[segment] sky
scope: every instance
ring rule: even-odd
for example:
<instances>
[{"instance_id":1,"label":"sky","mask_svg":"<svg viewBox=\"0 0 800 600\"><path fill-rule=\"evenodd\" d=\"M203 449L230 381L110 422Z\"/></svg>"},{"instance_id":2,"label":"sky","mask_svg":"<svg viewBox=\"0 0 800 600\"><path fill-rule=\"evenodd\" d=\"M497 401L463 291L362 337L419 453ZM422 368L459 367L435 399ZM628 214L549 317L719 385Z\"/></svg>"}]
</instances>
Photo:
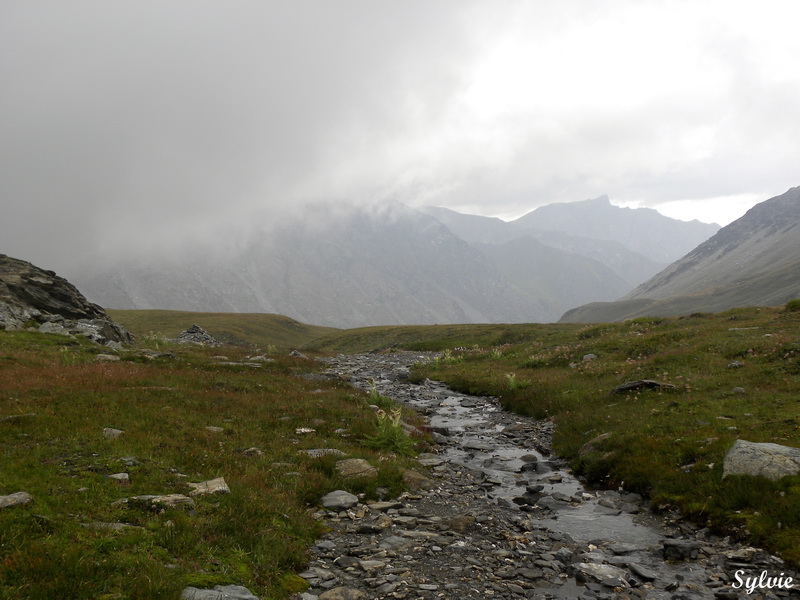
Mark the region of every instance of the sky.
<instances>
[{"instance_id":1,"label":"sky","mask_svg":"<svg viewBox=\"0 0 800 600\"><path fill-rule=\"evenodd\" d=\"M800 4L793 0L633 0L513 0L270 0L223 2L196 0L4 0L0 6L0 251L54 269L96 254L126 251L187 235L210 240L222 230L255 220L277 223L295 213L314 220L314 205L399 201L409 205L438 205L465 212L512 219L545 204L584 200L606 194L619 206L655 208L669 217L727 224L758 203L800 184L800 35Z\"/></svg>"}]
</instances>

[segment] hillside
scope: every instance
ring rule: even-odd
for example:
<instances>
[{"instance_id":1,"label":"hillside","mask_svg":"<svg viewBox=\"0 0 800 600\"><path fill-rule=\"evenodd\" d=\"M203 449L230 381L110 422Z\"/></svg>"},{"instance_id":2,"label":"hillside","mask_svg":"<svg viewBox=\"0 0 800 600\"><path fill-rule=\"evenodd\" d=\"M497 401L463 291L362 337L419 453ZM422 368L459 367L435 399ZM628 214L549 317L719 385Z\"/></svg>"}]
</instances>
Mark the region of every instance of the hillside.
<instances>
[{"instance_id":1,"label":"hillside","mask_svg":"<svg viewBox=\"0 0 800 600\"><path fill-rule=\"evenodd\" d=\"M244 344L265 349L270 346L282 348L299 348L314 340L337 331L332 328L304 324L282 315L250 313L212 313L157 310L108 310L110 315L138 337L143 338L157 333L170 338L175 338L195 322L217 339L232 344Z\"/></svg>"},{"instance_id":2,"label":"hillside","mask_svg":"<svg viewBox=\"0 0 800 600\"><path fill-rule=\"evenodd\" d=\"M589 304L569 311L562 316L563 322L602 322L648 315L668 316L701 312L715 312L739 306L778 305L800 296L800 193L800 187L794 187L784 194L762 202L689 253L615 302Z\"/></svg>"}]
</instances>

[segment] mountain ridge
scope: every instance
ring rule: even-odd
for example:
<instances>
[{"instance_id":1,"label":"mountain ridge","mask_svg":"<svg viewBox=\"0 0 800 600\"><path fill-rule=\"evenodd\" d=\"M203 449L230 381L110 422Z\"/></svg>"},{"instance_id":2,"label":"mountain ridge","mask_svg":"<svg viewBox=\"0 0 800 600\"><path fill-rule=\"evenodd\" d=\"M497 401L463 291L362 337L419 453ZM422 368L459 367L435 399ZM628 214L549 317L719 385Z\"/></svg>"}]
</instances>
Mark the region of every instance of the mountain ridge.
<instances>
[{"instance_id":1,"label":"mountain ridge","mask_svg":"<svg viewBox=\"0 0 800 600\"><path fill-rule=\"evenodd\" d=\"M305 323L337 327L403 324L553 322L572 306L596 300L610 300L630 290L665 266L626 247L622 241L591 239L553 230L537 230L507 223L498 219L456 213L447 209L417 209L395 202L380 207L322 206L308 211L309 219L286 219L272 229L251 223L248 234L232 234L237 243L210 242L151 256L132 256L106 264L88 265L70 276L96 303L116 309L159 309L222 312L263 312L284 314ZM627 218L637 211L613 207L606 199L599 208L612 214L605 219ZM674 220L661 216L658 223L671 228Z\"/></svg>"},{"instance_id":2,"label":"mountain ridge","mask_svg":"<svg viewBox=\"0 0 800 600\"><path fill-rule=\"evenodd\" d=\"M570 310L562 316L562 322L619 320L643 315L672 316L694 312L713 312L746 305L780 305L800 295L800 190L800 185L754 206L744 216L728 225L680 259L612 303L593 303Z\"/></svg>"}]
</instances>

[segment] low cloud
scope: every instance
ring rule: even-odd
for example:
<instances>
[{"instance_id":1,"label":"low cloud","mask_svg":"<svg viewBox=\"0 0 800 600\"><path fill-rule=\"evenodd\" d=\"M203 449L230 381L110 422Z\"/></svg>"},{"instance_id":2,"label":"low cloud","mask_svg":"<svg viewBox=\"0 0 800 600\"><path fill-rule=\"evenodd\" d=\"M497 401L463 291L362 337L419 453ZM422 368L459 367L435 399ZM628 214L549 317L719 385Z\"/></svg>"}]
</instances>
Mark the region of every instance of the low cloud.
<instances>
[{"instance_id":1,"label":"low cloud","mask_svg":"<svg viewBox=\"0 0 800 600\"><path fill-rule=\"evenodd\" d=\"M771 2L758 10L711 1L670 8L655 2L600 2L589 11L581 2L486 3L465 1L378 3L364 1L320 2L118 2L79 0L75 2L6 2L0 12L0 153L1 251L57 269L89 256L132 251L188 236L211 239L255 219L266 228L297 212L314 220L313 203L387 202L479 208L483 214L520 213L550 202L579 200L602 195L647 206L744 194L765 199L794 185L800 154L800 77L786 56L798 56L794 2Z\"/></svg>"}]
</instances>

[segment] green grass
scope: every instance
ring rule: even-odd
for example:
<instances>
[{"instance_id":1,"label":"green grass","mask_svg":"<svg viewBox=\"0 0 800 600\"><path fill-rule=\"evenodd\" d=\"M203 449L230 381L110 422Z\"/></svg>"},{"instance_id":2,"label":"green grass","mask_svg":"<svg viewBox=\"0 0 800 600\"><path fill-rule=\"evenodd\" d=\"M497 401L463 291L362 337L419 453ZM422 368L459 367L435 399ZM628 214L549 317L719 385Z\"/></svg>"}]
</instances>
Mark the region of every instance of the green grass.
<instances>
[{"instance_id":1,"label":"green grass","mask_svg":"<svg viewBox=\"0 0 800 600\"><path fill-rule=\"evenodd\" d=\"M705 525L768 546L796 565L800 562L800 476L774 483L758 478L736 477L721 479L724 454L737 438L800 447L800 312L789 308L753 308L679 318L642 318L614 324L540 326L524 328L525 336L501 347L472 349L450 354L457 359L435 361L415 369L413 377L442 380L465 393L497 395L510 410L540 418L556 419L555 452L569 459L576 471L599 483L648 494L656 507L676 507ZM625 381L651 379L674 385L674 390L664 388L611 395L610 390ZM599 451L580 457L579 450L590 440L603 433L612 434L599 445ZM595 354L595 360L582 360L588 354ZM470 348L469 339L460 343Z\"/></svg>"},{"instance_id":2,"label":"green grass","mask_svg":"<svg viewBox=\"0 0 800 600\"><path fill-rule=\"evenodd\" d=\"M295 573L307 563L306 549L323 529L310 515L322 495L336 488L377 496L379 487L398 494L410 441L391 420L392 403L376 393L359 393L342 382L311 380L298 376L319 367L312 361L277 353L260 369L218 365L212 356L223 354L234 362L254 352L252 347L205 348L166 344L147 334L152 331L174 336L195 321L213 333L223 332L262 348L303 346L329 352L400 348L447 350L438 361L414 369L413 377L440 379L467 393L498 395L509 410L556 421L555 450L591 480L648 494L656 508L678 507L700 523L762 544L800 565L800 476L773 482L743 477L721 479L723 455L736 438L800 446L800 314L794 303L785 309L753 308L681 318L642 318L615 324L458 325L367 328L343 331L311 327L270 315L217 315L163 311L113 311L143 341L173 353L153 359L129 350L118 363L95 363L94 357L109 350L84 341L30 332L0 332L0 417L36 414L0 422L0 495L26 490L36 499L32 504L0 510L0 598L176 598L185 585L243 584L262 598L285 598L299 588ZM160 513L114 501L141 494L188 493L187 481L198 482L224 475L232 494L197 498L195 511L169 510ZM336 457L308 458L299 449L338 447L349 457L364 457L380 469L377 480L342 480L335 470ZM610 395L611 388L623 382L647 377L676 387ZM124 522L137 527L117 532L86 528L91 522ZM578 455L585 442L609 432L594 454ZM125 430L120 438L110 441L101 434L104 426ZM106 476L129 472L130 483L122 486ZM388 415L381 421L367 404L378 404ZM297 428L314 428L314 433L297 433ZM254 446L263 454L244 453Z\"/></svg>"},{"instance_id":3,"label":"green grass","mask_svg":"<svg viewBox=\"0 0 800 600\"><path fill-rule=\"evenodd\" d=\"M419 351L437 351L462 347L490 347L513 343L536 336L545 339L564 330L569 330L571 326L554 324L547 325L535 324L457 324L453 325L379 326L333 331L306 344L307 348L325 352L357 353L396 348Z\"/></svg>"},{"instance_id":4,"label":"green grass","mask_svg":"<svg viewBox=\"0 0 800 600\"><path fill-rule=\"evenodd\" d=\"M251 313L217 313L159 310L108 310L109 315L139 338L159 333L167 337L175 338L181 332L196 323L222 341L231 340L241 340L262 349L272 346L283 348L299 348L320 337L338 331L334 328L308 325L282 315Z\"/></svg>"},{"instance_id":5,"label":"green grass","mask_svg":"<svg viewBox=\"0 0 800 600\"><path fill-rule=\"evenodd\" d=\"M35 498L31 504L0 510L0 598L174 598L187 585L243 584L261 598L284 598L298 589L296 574L307 562L306 550L324 529L311 515L322 495L337 488L375 496L380 486L397 495L403 488L401 467L411 466L407 459L365 445L381 432L366 395L341 382L310 380L298 376L317 367L314 361L280 355L260 369L218 365L212 355L224 354L233 362L250 353L250 349L170 346L171 355L149 360L135 350L123 352L120 362L94 362L94 356L109 349L58 336L24 332L0 332L0 417L36 414L0 422L0 496L24 490ZM232 493L197 497L194 512L171 508L160 513L115 501L142 494L189 493L188 484L223 476ZM380 469L377 480L343 480L334 468L337 457L312 458L299 452L303 448L339 448L349 457L365 458ZM135 526L119 532L85 527L92 522L125 523ZM118 439L105 439L103 431L107 426L125 431ZM118 484L107 475L128 472L130 484ZM297 433L298 427L315 429L313 433ZM222 427L222 432L211 432L207 426Z\"/></svg>"}]
</instances>

